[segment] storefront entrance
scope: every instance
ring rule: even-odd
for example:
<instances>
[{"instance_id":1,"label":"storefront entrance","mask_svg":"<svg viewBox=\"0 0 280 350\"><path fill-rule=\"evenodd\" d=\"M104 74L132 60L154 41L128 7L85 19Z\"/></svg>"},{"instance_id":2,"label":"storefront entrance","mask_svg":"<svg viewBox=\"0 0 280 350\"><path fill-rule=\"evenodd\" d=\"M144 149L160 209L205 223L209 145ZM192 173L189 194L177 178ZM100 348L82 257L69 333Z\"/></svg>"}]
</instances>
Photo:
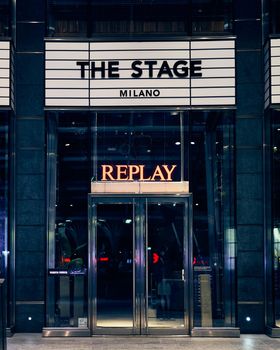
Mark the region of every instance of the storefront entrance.
<instances>
[{"instance_id":1,"label":"storefront entrance","mask_svg":"<svg viewBox=\"0 0 280 350\"><path fill-rule=\"evenodd\" d=\"M191 213L190 196L159 196L155 195L105 196L89 195L89 225L90 229L89 246L89 289L92 293L93 298L90 306L90 327L93 334L189 334L190 324L190 286L192 266L192 254Z\"/></svg>"}]
</instances>

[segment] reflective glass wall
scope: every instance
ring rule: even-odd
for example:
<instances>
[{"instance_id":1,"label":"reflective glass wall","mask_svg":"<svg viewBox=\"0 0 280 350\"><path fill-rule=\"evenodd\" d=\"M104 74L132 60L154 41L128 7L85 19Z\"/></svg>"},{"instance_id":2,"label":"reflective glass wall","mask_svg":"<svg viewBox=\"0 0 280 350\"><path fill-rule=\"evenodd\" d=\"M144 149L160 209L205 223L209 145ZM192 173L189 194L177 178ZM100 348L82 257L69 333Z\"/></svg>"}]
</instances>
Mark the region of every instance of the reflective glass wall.
<instances>
[{"instance_id":1,"label":"reflective glass wall","mask_svg":"<svg viewBox=\"0 0 280 350\"><path fill-rule=\"evenodd\" d=\"M0 36L2 37L6 37L10 36L10 0L0 0Z\"/></svg>"},{"instance_id":2,"label":"reflective glass wall","mask_svg":"<svg viewBox=\"0 0 280 350\"><path fill-rule=\"evenodd\" d=\"M97 125L95 138L96 140L94 172L94 178L98 180L102 179L100 171L102 164L108 164L115 165L119 164L132 165L144 165L143 170L143 177L149 177L157 165L174 165L175 170L171 173L173 181L187 180L188 176L186 167L184 164L183 149L187 153L188 143L184 144L182 122L183 124L184 113L170 112L141 112L115 113L98 113L96 116L96 125ZM134 179L139 179L140 174L138 174Z\"/></svg>"},{"instance_id":3,"label":"reflective glass wall","mask_svg":"<svg viewBox=\"0 0 280 350\"><path fill-rule=\"evenodd\" d=\"M270 21L271 23L270 28L271 30L269 31L273 34L280 34L280 0L270 0Z\"/></svg>"},{"instance_id":4,"label":"reflective glass wall","mask_svg":"<svg viewBox=\"0 0 280 350\"><path fill-rule=\"evenodd\" d=\"M271 315L269 315L270 322L270 326L280 327L280 207L279 203L280 193L280 180L279 176L280 166L280 111L272 111L271 134L271 147L270 151L271 159L271 214L271 223L268 224L271 231L271 239L267 240L269 245L268 250L272 254L271 270L272 288L269 301Z\"/></svg>"},{"instance_id":5,"label":"reflective glass wall","mask_svg":"<svg viewBox=\"0 0 280 350\"><path fill-rule=\"evenodd\" d=\"M91 180L102 180L101 165L106 164L114 165L121 164L125 165L144 164L147 173L158 164L176 164L173 181L190 181L190 191L193 196L193 230L194 234L193 247L193 261L194 327L235 326L235 243L234 158L234 113L225 111L221 112L136 111L134 112L104 112L96 113L66 112L48 113L48 248L48 276L47 327L86 327L88 311L87 277L88 265L88 217L87 206Z\"/></svg>"},{"instance_id":6,"label":"reflective glass wall","mask_svg":"<svg viewBox=\"0 0 280 350\"><path fill-rule=\"evenodd\" d=\"M158 35L162 34L189 35L222 34L232 33L233 9L231 0L124 0L120 1L112 0L47 0L48 12L48 19L47 36L62 37L92 37L92 36L124 34L135 35Z\"/></svg>"},{"instance_id":7,"label":"reflective glass wall","mask_svg":"<svg viewBox=\"0 0 280 350\"><path fill-rule=\"evenodd\" d=\"M13 191L10 180L11 176L11 160L9 156L11 154L10 143L10 137L11 133L10 129L11 125L10 120L10 114L7 112L0 112L0 278L6 280L5 284L6 288L5 290L7 322L7 327L13 326L14 322L14 291L13 287L14 285L13 281L10 277L14 271L13 260L13 255L12 238L11 236L13 232L12 226L13 222L13 211L12 204Z\"/></svg>"},{"instance_id":8,"label":"reflective glass wall","mask_svg":"<svg viewBox=\"0 0 280 350\"><path fill-rule=\"evenodd\" d=\"M8 155L9 145L8 120L8 115L5 113L0 113L0 278L7 278L8 252L9 248L8 247L8 199L9 191L8 193L9 173L8 167L9 161Z\"/></svg>"},{"instance_id":9,"label":"reflective glass wall","mask_svg":"<svg viewBox=\"0 0 280 350\"><path fill-rule=\"evenodd\" d=\"M51 114L48 120L48 165L48 200L49 204L48 215L49 234L48 239L49 246L48 263L48 300L47 325L53 327L87 327L87 276L88 236L87 195L90 191L91 167L91 150L92 124L90 116L86 113L62 113L61 115Z\"/></svg>"},{"instance_id":10,"label":"reflective glass wall","mask_svg":"<svg viewBox=\"0 0 280 350\"><path fill-rule=\"evenodd\" d=\"M193 195L193 254L194 258L193 265L194 278L193 282L194 304L194 327L220 327L235 326L235 308L236 288L235 275L236 253L235 208L235 187L234 168L235 164L234 149L235 142L234 121L234 116L232 112L192 112L190 119L190 190Z\"/></svg>"}]
</instances>

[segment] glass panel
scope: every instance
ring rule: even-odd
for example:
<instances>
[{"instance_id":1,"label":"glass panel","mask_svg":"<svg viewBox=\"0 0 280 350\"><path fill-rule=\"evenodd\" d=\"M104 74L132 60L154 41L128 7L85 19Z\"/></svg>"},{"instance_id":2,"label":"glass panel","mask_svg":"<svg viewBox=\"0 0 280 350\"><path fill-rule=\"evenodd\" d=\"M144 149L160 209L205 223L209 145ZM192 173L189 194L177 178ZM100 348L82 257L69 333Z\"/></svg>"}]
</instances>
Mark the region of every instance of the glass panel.
<instances>
[{"instance_id":1,"label":"glass panel","mask_svg":"<svg viewBox=\"0 0 280 350\"><path fill-rule=\"evenodd\" d=\"M274 322L276 327L280 327L280 206L279 202L280 194L280 180L279 176L280 168L280 115L279 111L273 111L272 132L272 172L271 170L272 178L272 221L273 237L272 244L273 264L272 268L273 288L272 295L273 293L273 299Z\"/></svg>"},{"instance_id":2,"label":"glass panel","mask_svg":"<svg viewBox=\"0 0 280 350\"><path fill-rule=\"evenodd\" d=\"M175 112L140 112L138 113L99 113L97 117L97 167L95 171L95 178L101 181L101 165L107 164L116 165L137 165L141 164L145 166L143 174L145 178L151 176L157 165L177 165L172 174L173 181L181 181L181 165L182 162L181 153L183 141L181 137L180 114ZM134 181L142 178L140 172L133 177ZM155 180L160 180L160 177L156 177ZM116 174L112 175L116 178Z\"/></svg>"},{"instance_id":3,"label":"glass panel","mask_svg":"<svg viewBox=\"0 0 280 350\"><path fill-rule=\"evenodd\" d=\"M227 33L232 31L232 23L233 7L232 0L192 0L192 34L217 33Z\"/></svg>"},{"instance_id":4,"label":"glass panel","mask_svg":"<svg viewBox=\"0 0 280 350\"><path fill-rule=\"evenodd\" d=\"M123 34L127 33L134 34L144 34L148 35L163 34L187 34L187 16L189 12L188 4L189 0L147 0L141 1L137 0L123 1L103 1L93 0L93 27L92 25L93 34Z\"/></svg>"},{"instance_id":5,"label":"glass panel","mask_svg":"<svg viewBox=\"0 0 280 350\"><path fill-rule=\"evenodd\" d=\"M89 0L80 0L76 1L70 0L48 0L48 19L47 36L52 37L87 37L88 28L89 4Z\"/></svg>"},{"instance_id":6,"label":"glass panel","mask_svg":"<svg viewBox=\"0 0 280 350\"><path fill-rule=\"evenodd\" d=\"M0 116L0 278L7 278L7 271L8 245L7 247L8 241L8 184L8 127L8 115L1 113Z\"/></svg>"},{"instance_id":7,"label":"glass panel","mask_svg":"<svg viewBox=\"0 0 280 350\"><path fill-rule=\"evenodd\" d=\"M280 0L271 0L271 9L270 13L271 19L271 33L275 34L279 34L280 32Z\"/></svg>"},{"instance_id":8,"label":"glass panel","mask_svg":"<svg viewBox=\"0 0 280 350\"><path fill-rule=\"evenodd\" d=\"M274 245L274 263L273 268L274 274L274 285L275 317L275 325L276 327L280 327L280 229L279 225L278 227L274 227L273 231Z\"/></svg>"},{"instance_id":9,"label":"glass panel","mask_svg":"<svg viewBox=\"0 0 280 350\"><path fill-rule=\"evenodd\" d=\"M148 204L147 216L148 230L148 245L147 249L148 259L148 308L147 313L148 323L148 327L167 328L184 328L184 277L184 221L185 207L183 203L159 203Z\"/></svg>"},{"instance_id":10,"label":"glass panel","mask_svg":"<svg viewBox=\"0 0 280 350\"><path fill-rule=\"evenodd\" d=\"M133 206L130 204L97 204L97 250L96 254L97 260L97 327L133 327L133 228L134 224L133 215Z\"/></svg>"},{"instance_id":11,"label":"glass panel","mask_svg":"<svg viewBox=\"0 0 280 350\"><path fill-rule=\"evenodd\" d=\"M91 165L91 158L90 119L86 113L79 113L79 117L74 113L62 113L58 116L49 117L49 153L50 169L56 169L49 174L49 182L54 185L50 189L49 229L49 311L48 326L61 327L67 327L71 326L83 328L87 327L87 304L88 228L87 196L90 191Z\"/></svg>"},{"instance_id":12,"label":"glass panel","mask_svg":"<svg viewBox=\"0 0 280 350\"><path fill-rule=\"evenodd\" d=\"M235 267L236 251L234 199L234 116L232 112L193 112L191 116L190 153L190 190L193 194L193 238L194 294L194 327L218 327L235 326Z\"/></svg>"},{"instance_id":13,"label":"glass panel","mask_svg":"<svg viewBox=\"0 0 280 350\"><path fill-rule=\"evenodd\" d=\"M5 295L6 305L7 327L10 327L14 325L14 286L13 279L11 278L11 273L13 270L13 262L10 258L13 250L12 243L13 239L12 239L14 232L12 224L14 224L10 218L12 218L13 207L13 203L12 203L14 195L10 180L12 166L12 162L10 155L15 153L12 152L14 145L10 145L10 137L13 133L13 120L10 114L6 112L1 112L0 115L0 278L7 280L4 284L3 291Z\"/></svg>"},{"instance_id":14,"label":"glass panel","mask_svg":"<svg viewBox=\"0 0 280 350\"><path fill-rule=\"evenodd\" d=\"M8 0L0 0L0 36L3 37L8 37L10 34L10 1Z\"/></svg>"},{"instance_id":15,"label":"glass panel","mask_svg":"<svg viewBox=\"0 0 280 350\"><path fill-rule=\"evenodd\" d=\"M48 23L47 36L70 37L88 37L104 35L144 35L148 36L163 35L182 35L209 34L213 33L217 34L226 34L232 32L233 12L233 7L232 0L124 0L122 1L116 0L48 0ZM277 6L278 1L274 0L275 13L277 14Z\"/></svg>"}]
</instances>

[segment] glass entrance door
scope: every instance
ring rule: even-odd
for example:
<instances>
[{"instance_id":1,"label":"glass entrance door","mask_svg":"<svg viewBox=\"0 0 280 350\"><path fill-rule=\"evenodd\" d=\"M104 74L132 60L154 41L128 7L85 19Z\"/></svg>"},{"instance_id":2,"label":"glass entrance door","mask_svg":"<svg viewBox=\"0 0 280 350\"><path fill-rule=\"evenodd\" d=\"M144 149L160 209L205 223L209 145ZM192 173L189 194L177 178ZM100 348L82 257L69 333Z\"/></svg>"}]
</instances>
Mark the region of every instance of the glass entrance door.
<instances>
[{"instance_id":1,"label":"glass entrance door","mask_svg":"<svg viewBox=\"0 0 280 350\"><path fill-rule=\"evenodd\" d=\"M154 333L175 334L188 334L190 325L189 290L189 283L191 271L191 234L189 218L189 197L98 197L90 195L89 207L90 241L89 291L91 310L90 325L93 334L150 334Z\"/></svg>"}]
</instances>

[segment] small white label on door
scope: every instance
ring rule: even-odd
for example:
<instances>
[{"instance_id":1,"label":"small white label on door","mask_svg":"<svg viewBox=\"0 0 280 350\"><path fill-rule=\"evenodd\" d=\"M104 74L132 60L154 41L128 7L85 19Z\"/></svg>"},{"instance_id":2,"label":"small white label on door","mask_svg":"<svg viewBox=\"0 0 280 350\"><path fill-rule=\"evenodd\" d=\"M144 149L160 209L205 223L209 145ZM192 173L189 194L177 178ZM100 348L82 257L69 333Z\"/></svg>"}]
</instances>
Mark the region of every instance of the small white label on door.
<instances>
[{"instance_id":1,"label":"small white label on door","mask_svg":"<svg viewBox=\"0 0 280 350\"><path fill-rule=\"evenodd\" d=\"M78 318L78 327L81 328L87 328L87 318Z\"/></svg>"}]
</instances>

